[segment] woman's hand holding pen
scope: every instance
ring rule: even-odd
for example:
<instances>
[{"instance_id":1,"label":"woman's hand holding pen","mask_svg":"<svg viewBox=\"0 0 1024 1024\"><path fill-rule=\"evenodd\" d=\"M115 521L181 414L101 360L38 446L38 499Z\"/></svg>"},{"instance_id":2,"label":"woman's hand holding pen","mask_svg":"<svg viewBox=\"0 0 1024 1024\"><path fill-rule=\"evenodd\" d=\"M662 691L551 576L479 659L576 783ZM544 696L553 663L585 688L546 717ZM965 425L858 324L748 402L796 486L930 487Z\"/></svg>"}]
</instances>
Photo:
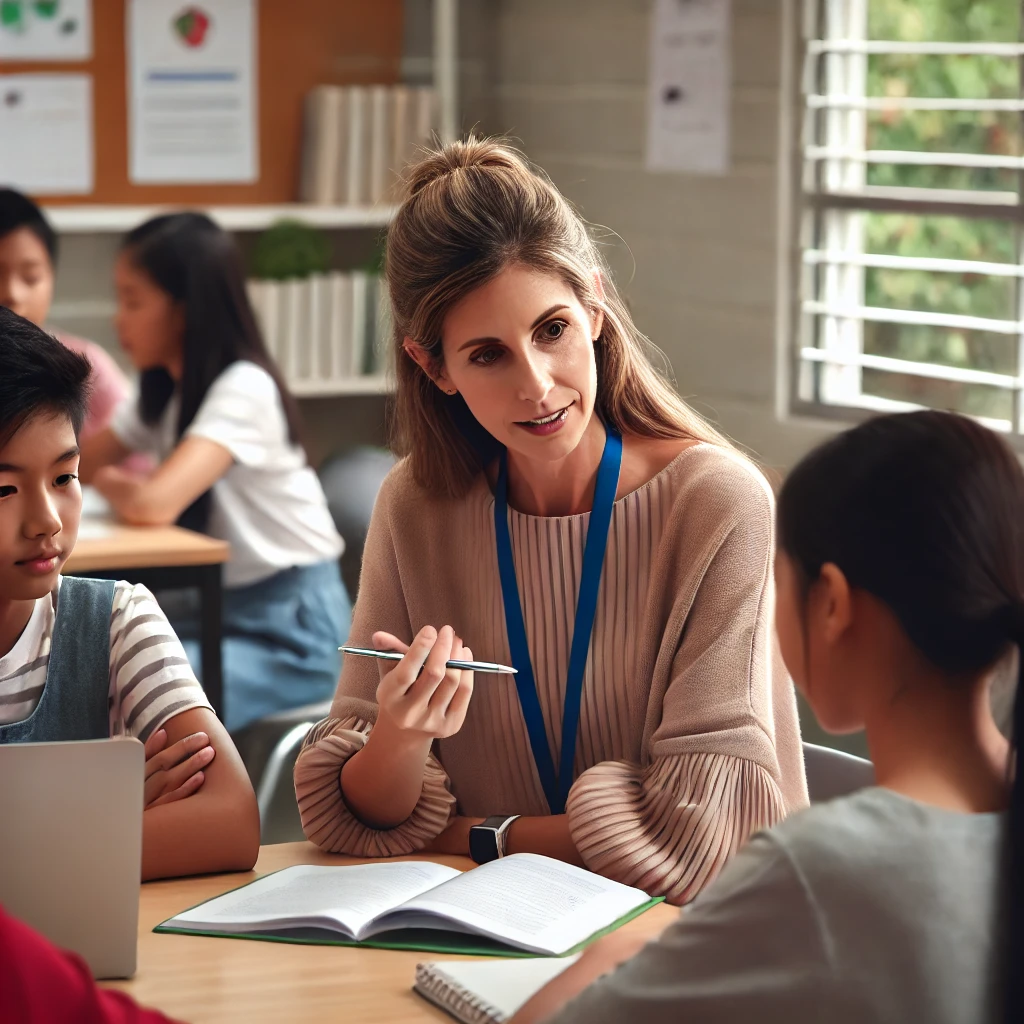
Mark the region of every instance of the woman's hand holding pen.
<instances>
[{"instance_id":1,"label":"woman's hand holding pen","mask_svg":"<svg viewBox=\"0 0 1024 1024\"><path fill-rule=\"evenodd\" d=\"M406 656L382 675L377 691L379 715L388 719L389 724L400 732L430 739L442 739L456 734L463 725L473 691L474 672L445 667L448 660L473 660L472 651L456 636L452 627L446 625L439 631L430 626L423 627L409 646L387 632L374 633L372 641L375 648L399 651Z\"/></svg>"}]
</instances>

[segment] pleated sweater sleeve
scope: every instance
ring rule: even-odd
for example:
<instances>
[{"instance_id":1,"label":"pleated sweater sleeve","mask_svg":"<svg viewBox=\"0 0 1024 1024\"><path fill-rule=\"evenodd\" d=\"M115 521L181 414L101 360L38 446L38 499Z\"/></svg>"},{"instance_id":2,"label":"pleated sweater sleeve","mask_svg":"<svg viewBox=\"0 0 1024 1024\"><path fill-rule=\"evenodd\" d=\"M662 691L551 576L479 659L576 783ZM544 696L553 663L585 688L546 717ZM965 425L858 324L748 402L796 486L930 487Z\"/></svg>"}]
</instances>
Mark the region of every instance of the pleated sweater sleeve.
<instances>
[{"instance_id":1,"label":"pleated sweater sleeve","mask_svg":"<svg viewBox=\"0 0 1024 1024\"><path fill-rule=\"evenodd\" d=\"M329 718L318 723L307 735L295 765L294 782L302 826L307 838L326 851L366 857L386 857L417 852L443 831L455 813L455 801L446 772L432 754L427 760L420 800L408 819L396 827L383 830L366 825L345 804L340 778L343 764L363 746L377 716L376 691L380 676L376 660L346 656ZM352 645L371 646L372 633L383 630L409 642L421 623L414 628L410 621L393 535L394 481L393 475L386 480L378 496L365 542L359 589L350 634Z\"/></svg>"}]
</instances>

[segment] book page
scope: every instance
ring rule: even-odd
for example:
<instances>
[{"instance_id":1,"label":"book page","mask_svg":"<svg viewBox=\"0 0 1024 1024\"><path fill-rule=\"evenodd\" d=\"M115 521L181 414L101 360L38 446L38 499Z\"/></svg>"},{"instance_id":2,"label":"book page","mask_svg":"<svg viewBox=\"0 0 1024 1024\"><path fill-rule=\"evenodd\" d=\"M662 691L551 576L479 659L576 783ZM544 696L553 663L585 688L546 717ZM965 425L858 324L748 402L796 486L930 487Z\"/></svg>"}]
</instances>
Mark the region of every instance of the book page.
<instances>
[{"instance_id":1,"label":"book page","mask_svg":"<svg viewBox=\"0 0 1024 1024\"><path fill-rule=\"evenodd\" d=\"M352 937L359 937L359 931L376 916L458 875L457 870L427 862L404 862L340 866L299 865L274 873L187 911L166 923L170 926L205 931L261 931L302 925L333 928Z\"/></svg>"},{"instance_id":2,"label":"book page","mask_svg":"<svg viewBox=\"0 0 1024 1024\"><path fill-rule=\"evenodd\" d=\"M390 927L431 926L423 915L438 915L479 933L536 953L563 954L650 899L645 893L563 862L532 854L518 854L481 866L406 902L400 909L381 917L367 933L376 934Z\"/></svg>"}]
</instances>

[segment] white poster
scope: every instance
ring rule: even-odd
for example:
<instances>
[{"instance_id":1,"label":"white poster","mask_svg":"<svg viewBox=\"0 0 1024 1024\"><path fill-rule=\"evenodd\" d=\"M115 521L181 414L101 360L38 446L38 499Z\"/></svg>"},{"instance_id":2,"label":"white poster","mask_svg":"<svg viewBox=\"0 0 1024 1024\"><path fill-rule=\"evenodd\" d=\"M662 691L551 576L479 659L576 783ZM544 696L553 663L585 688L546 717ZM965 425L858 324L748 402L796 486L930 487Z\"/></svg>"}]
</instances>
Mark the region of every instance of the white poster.
<instances>
[{"instance_id":1,"label":"white poster","mask_svg":"<svg viewBox=\"0 0 1024 1024\"><path fill-rule=\"evenodd\" d=\"M129 129L129 178L134 183L253 183L258 177L254 0L206 0L198 5L175 0L130 0L127 10L126 38L128 49Z\"/></svg>"},{"instance_id":2,"label":"white poster","mask_svg":"<svg viewBox=\"0 0 1024 1024\"><path fill-rule=\"evenodd\" d=\"M710 174L725 174L729 165L731 63L730 54L730 0L655 0L652 16L646 167L654 171L682 171Z\"/></svg>"},{"instance_id":3,"label":"white poster","mask_svg":"<svg viewBox=\"0 0 1024 1024\"><path fill-rule=\"evenodd\" d=\"M34 195L90 194L94 187L94 162L91 76L82 74L26 74L0 76L0 186L11 186Z\"/></svg>"},{"instance_id":4,"label":"white poster","mask_svg":"<svg viewBox=\"0 0 1024 1024\"><path fill-rule=\"evenodd\" d=\"M92 55L91 0L0 0L0 60L21 61L87 61Z\"/></svg>"}]
</instances>

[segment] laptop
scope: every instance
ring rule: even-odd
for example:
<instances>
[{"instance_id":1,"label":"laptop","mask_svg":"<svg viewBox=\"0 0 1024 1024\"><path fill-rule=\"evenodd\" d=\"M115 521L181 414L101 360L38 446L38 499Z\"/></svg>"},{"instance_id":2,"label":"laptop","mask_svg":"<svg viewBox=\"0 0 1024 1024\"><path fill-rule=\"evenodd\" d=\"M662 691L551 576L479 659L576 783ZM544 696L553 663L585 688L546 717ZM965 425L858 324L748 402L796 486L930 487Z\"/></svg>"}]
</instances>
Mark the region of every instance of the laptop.
<instances>
[{"instance_id":1,"label":"laptop","mask_svg":"<svg viewBox=\"0 0 1024 1024\"><path fill-rule=\"evenodd\" d=\"M144 794L144 747L134 738L73 742L0 744L0 901L8 912L34 928L58 946L80 954L98 979L130 977L135 972L141 871L142 821Z\"/></svg>"}]
</instances>

